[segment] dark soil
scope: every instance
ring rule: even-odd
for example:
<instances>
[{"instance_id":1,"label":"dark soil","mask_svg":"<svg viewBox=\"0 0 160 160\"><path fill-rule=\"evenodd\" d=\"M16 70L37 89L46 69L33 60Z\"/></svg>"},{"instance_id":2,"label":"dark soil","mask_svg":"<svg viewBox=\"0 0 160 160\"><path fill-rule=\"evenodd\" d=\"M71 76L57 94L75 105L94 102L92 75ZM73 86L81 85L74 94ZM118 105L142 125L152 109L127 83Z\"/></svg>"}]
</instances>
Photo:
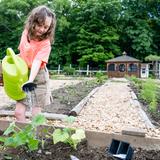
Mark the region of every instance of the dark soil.
<instances>
[{"instance_id":1,"label":"dark soil","mask_svg":"<svg viewBox=\"0 0 160 160\"><path fill-rule=\"evenodd\" d=\"M66 86L66 87L55 90L52 91L53 101L54 102L50 105L45 107L44 110L46 112L61 114L66 114L68 115L71 110L84 98L95 88L101 85L94 80L90 80L92 81L85 81L75 85L70 86Z\"/></svg>"},{"instance_id":2,"label":"dark soil","mask_svg":"<svg viewBox=\"0 0 160 160\"><path fill-rule=\"evenodd\" d=\"M58 143L54 145L53 144L51 140L45 143L44 148L40 147L39 150L35 151L31 151L31 152L23 148L15 149L9 149L0 154L0 160L5 160L9 159L16 160L72 160L70 156L74 156L80 160L115 160L115 159L111 154L107 154L109 153L105 151L108 149L102 148L96 149L98 148L92 148L88 146L86 141L80 142L82 143L78 145L76 150L72 148L68 145L63 143ZM132 159L133 160L159 160L160 158L160 152L158 151L153 151L155 150L148 151L140 149L136 149L134 152ZM77 159L72 159L75 160Z\"/></svg>"},{"instance_id":3,"label":"dark soil","mask_svg":"<svg viewBox=\"0 0 160 160\"><path fill-rule=\"evenodd\" d=\"M5 159L5 157L12 157L13 160L71 160L71 155L76 157L80 160L113 160L113 158L108 156L109 155L105 154L104 150L100 149L91 148L87 146L87 142L85 141L78 145L76 150L72 148L68 145L63 143L58 143L54 145L53 144L51 140L46 142L44 146L44 149L40 148L38 151L33 151L31 152L27 151L24 149L15 150L11 149L6 152L3 154L1 154L1 156L0 160Z\"/></svg>"},{"instance_id":4,"label":"dark soil","mask_svg":"<svg viewBox=\"0 0 160 160\"><path fill-rule=\"evenodd\" d=\"M43 112L53 113L60 114L64 114L68 115L71 110L84 98L95 88L101 86L99 85L103 85L99 83L98 84L96 80L91 80L87 81L84 81L75 85L69 86L65 86L67 87L57 89L52 91L53 102L49 105L44 107ZM15 104L8 106L4 106L4 107L0 109L5 110L14 110L15 108Z\"/></svg>"}]
</instances>

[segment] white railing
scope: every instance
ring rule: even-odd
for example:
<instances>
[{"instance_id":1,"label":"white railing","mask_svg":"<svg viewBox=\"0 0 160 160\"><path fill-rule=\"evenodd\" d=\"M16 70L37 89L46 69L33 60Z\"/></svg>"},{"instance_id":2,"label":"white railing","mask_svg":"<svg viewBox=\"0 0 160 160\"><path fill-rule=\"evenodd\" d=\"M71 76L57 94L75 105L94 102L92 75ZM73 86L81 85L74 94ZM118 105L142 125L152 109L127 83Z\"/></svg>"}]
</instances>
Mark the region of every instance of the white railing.
<instances>
[{"instance_id":1,"label":"white railing","mask_svg":"<svg viewBox=\"0 0 160 160\"><path fill-rule=\"evenodd\" d=\"M98 72L107 73L107 70L91 70L88 64L86 69L82 68L84 69L78 68L80 69L75 70L75 74L80 74L78 75L84 74L88 76L92 76L90 75L94 74ZM58 65L57 69L48 70L52 73L53 72L54 72L58 74L61 74L63 71L62 67L59 65ZM73 66L70 65L69 67L71 68Z\"/></svg>"}]
</instances>

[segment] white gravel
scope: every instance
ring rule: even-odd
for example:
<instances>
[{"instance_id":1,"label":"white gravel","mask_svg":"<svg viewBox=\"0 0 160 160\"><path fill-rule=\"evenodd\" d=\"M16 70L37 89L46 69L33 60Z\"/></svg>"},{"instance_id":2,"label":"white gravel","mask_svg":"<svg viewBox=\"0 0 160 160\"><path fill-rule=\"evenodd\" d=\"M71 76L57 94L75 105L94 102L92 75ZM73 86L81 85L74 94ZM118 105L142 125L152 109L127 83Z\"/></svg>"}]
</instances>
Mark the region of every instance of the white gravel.
<instances>
[{"instance_id":1,"label":"white gravel","mask_svg":"<svg viewBox=\"0 0 160 160\"><path fill-rule=\"evenodd\" d=\"M76 120L70 127L80 127L88 130L104 132L109 133L120 133L123 129L127 128L131 128L142 129L147 133L146 136L151 137L160 137L160 130L151 128L149 126L145 121L143 117L140 114L140 108L137 107L132 104L131 101L132 96L131 91L132 91L130 87L127 87L129 83L125 80L124 82L122 78L121 81L109 81L108 80L107 85L103 85L90 99L86 106L85 106ZM57 121L56 120L55 124L61 126L65 126L67 125Z\"/></svg>"}]
</instances>

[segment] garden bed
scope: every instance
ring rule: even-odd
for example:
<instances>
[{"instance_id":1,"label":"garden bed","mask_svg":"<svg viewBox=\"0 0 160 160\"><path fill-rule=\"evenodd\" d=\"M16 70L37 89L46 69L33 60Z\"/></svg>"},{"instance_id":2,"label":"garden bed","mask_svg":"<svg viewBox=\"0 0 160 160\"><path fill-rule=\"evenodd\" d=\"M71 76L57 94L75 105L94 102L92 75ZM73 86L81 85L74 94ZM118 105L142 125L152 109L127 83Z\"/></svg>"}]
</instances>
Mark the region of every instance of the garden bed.
<instances>
[{"instance_id":1,"label":"garden bed","mask_svg":"<svg viewBox=\"0 0 160 160\"><path fill-rule=\"evenodd\" d=\"M143 110L144 110L147 115L152 123L159 128L160 126L160 103L159 92L159 88L157 92L158 94L158 99L157 104L158 112L156 113L150 111L149 109L149 105L145 100L140 97L140 91L139 87L138 87L132 82L133 83L129 83L131 84L129 85L132 90L133 90L137 97L139 102L140 102L141 105Z\"/></svg>"},{"instance_id":2,"label":"garden bed","mask_svg":"<svg viewBox=\"0 0 160 160\"><path fill-rule=\"evenodd\" d=\"M97 87L98 87L102 84L97 83L96 80L86 80L84 81L74 85L69 85L52 90L53 102L51 103L52 104L44 107L43 112L50 113L58 114L62 114L69 115L70 111L82 100L94 89ZM14 111L15 107L15 103L14 103L10 105L6 105L3 107L1 107L1 111L2 110Z\"/></svg>"},{"instance_id":3,"label":"garden bed","mask_svg":"<svg viewBox=\"0 0 160 160\"><path fill-rule=\"evenodd\" d=\"M77 150L75 150L68 145L67 145L63 143L58 143L54 145L53 146L53 142L50 140L48 140L45 144L43 150L40 146L39 150L30 152L22 148L18 150L8 150L8 155L7 153L1 154L1 158L4 157L13 157L13 159L18 160L22 160L22 158L28 160L36 160L34 159L43 160L71 160L71 156L72 158L73 156L80 160L114 160L111 158L107 157L107 156L103 150L91 148L87 146L87 142L85 141L81 143L77 146Z\"/></svg>"},{"instance_id":4,"label":"garden bed","mask_svg":"<svg viewBox=\"0 0 160 160\"><path fill-rule=\"evenodd\" d=\"M121 129L126 125L139 127L142 125L141 121L137 116L137 111L130 106L125 106L129 104L130 96L128 91L125 90L131 90L126 83L115 82L113 83L109 83L108 86L106 85L99 89L99 93L97 93L93 96L92 96L90 100L83 110L77 118L75 124L74 122L73 127L80 127L91 130L96 132L96 139L94 136L95 143L92 142L87 138L87 142L89 146L86 146L92 154L93 151L94 150L88 147L92 145L92 146L96 146L95 144L99 142L98 138L101 134L97 132L99 131L103 132L104 135L109 134L110 140L113 138L116 132L119 136L121 133ZM144 160L148 158L152 160L156 160L160 159L159 150L153 149L156 144L156 141L149 144L153 146L148 150L144 149L146 148L141 147L141 149L135 149L134 159L138 160L140 159ZM61 100L60 105L62 101L67 106L71 106L72 101L69 98L65 99L65 94L68 98L71 93L71 98L74 99L73 96L80 98L78 94L81 89L83 90L86 86L84 85L80 87L77 85L71 87L79 88L76 92L69 87L69 91L63 88L62 92L57 90L55 93L57 99ZM103 142L103 150L96 150L102 155L102 160L106 158L110 159L111 158L105 155L105 146L109 146L110 142L106 143L102 137L100 141ZM48 125L53 125L65 127L65 125L61 122L54 121L50 122L48 120ZM59 109L58 113L68 113L68 111L60 110ZM54 157L48 150L47 154L51 154L53 159ZM111 107L109 105L114 106L114 112ZM84 151L88 154L88 150L84 149ZM63 96L58 95L58 93L62 93ZM62 150L64 149L56 147L58 148L55 149ZM108 112L105 111L108 106ZM87 156L86 159L91 160ZM106 142L108 137L105 137ZM84 97L89 93L88 91ZM97 155L98 157L98 153L94 151ZM83 159L81 156L79 160ZM81 101L77 101L77 105L78 103ZM61 156L60 160L63 159ZM43 151L41 152L45 155ZM98 99L95 97L99 97ZM129 111L131 108L131 112ZM141 141L137 141L137 143L139 142ZM72 154L72 152L68 154ZM76 156L77 154L73 154ZM71 107L70 110L73 108Z\"/></svg>"},{"instance_id":5,"label":"garden bed","mask_svg":"<svg viewBox=\"0 0 160 160\"><path fill-rule=\"evenodd\" d=\"M117 139L123 139L123 141L130 142L127 139L134 142L138 147L138 144L143 143L144 146L149 147L146 145L153 145L152 148L154 148L154 146L159 145L158 140L154 139L145 139L142 137L137 137L122 135L124 136L110 134L106 134L98 132L86 131L86 139L77 145L77 149L73 149L70 145L66 144L60 142L56 144L53 144L53 140L51 139L45 139L45 134L40 136L36 136L46 141L42 145L40 144L38 149L33 151L29 151L26 147L11 148L5 150L1 150L0 155L0 159L3 160L9 159L18 160L26 159L27 160L34 160L38 158L40 160L69 160L71 159L71 155L76 157L80 160L111 160L115 160L110 153L109 155L108 152L111 142L112 138ZM159 150L152 149L148 150L144 149L146 147L142 148L136 147L132 147L134 150L134 152L132 160L157 160L160 158L160 154ZM39 133L43 133L44 128L48 130L48 128L50 133L54 130L53 126L51 127L52 126L41 125L37 132L39 135ZM1 121L1 135L3 132L11 122L7 121ZM15 124L22 128L27 124L20 123ZM103 143L103 147L97 147L96 144L101 142L101 146Z\"/></svg>"}]
</instances>

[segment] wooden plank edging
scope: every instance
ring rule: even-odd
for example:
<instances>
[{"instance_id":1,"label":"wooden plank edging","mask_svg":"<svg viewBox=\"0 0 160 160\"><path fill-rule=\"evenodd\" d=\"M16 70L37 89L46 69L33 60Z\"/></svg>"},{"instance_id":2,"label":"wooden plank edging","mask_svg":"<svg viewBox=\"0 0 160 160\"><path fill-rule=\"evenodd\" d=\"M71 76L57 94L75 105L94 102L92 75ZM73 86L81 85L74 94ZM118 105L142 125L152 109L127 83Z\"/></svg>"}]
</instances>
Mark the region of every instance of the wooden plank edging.
<instances>
[{"instance_id":1,"label":"wooden plank edging","mask_svg":"<svg viewBox=\"0 0 160 160\"><path fill-rule=\"evenodd\" d=\"M67 116L68 115L61 114L49 113L43 112L42 115L43 115L47 118L45 119L56 120L62 120L66 118ZM12 111L0 110L0 116L14 116L14 111ZM29 118L31 117L31 113L30 112L26 112L26 117L30 117Z\"/></svg>"},{"instance_id":2,"label":"wooden plank edging","mask_svg":"<svg viewBox=\"0 0 160 160\"><path fill-rule=\"evenodd\" d=\"M79 104L74 107L70 112L69 115L76 116L78 116L81 111L85 106L89 100L90 98L91 97L99 90L103 87L107 85L108 85L108 81L106 82L102 85L93 89L88 95L89 96L87 96L83 99L81 100Z\"/></svg>"},{"instance_id":3,"label":"wooden plank edging","mask_svg":"<svg viewBox=\"0 0 160 160\"><path fill-rule=\"evenodd\" d=\"M130 143L132 147L141 148L149 150L155 149L153 150L160 150L160 138L153 138L137 136L124 135L120 134L108 133L97 132L95 131L85 130L86 138L88 142L88 145L92 147L98 147L96 148L103 147L109 147L111 143L112 139L116 139L122 141L124 141ZM40 125L38 129L38 134L44 128L51 131L51 132L56 128L63 128L61 127L55 127L51 125ZM2 120L0 120L0 131L4 131L9 125L12 121ZM24 127L24 126L29 123L20 123L16 122L16 126L17 125L20 127Z\"/></svg>"},{"instance_id":4,"label":"wooden plank edging","mask_svg":"<svg viewBox=\"0 0 160 160\"><path fill-rule=\"evenodd\" d=\"M78 103L69 113L70 116L78 116L81 111L86 104L89 100L89 98L95 94L100 87L97 87L91 91L88 95L89 96L87 96Z\"/></svg>"}]
</instances>

